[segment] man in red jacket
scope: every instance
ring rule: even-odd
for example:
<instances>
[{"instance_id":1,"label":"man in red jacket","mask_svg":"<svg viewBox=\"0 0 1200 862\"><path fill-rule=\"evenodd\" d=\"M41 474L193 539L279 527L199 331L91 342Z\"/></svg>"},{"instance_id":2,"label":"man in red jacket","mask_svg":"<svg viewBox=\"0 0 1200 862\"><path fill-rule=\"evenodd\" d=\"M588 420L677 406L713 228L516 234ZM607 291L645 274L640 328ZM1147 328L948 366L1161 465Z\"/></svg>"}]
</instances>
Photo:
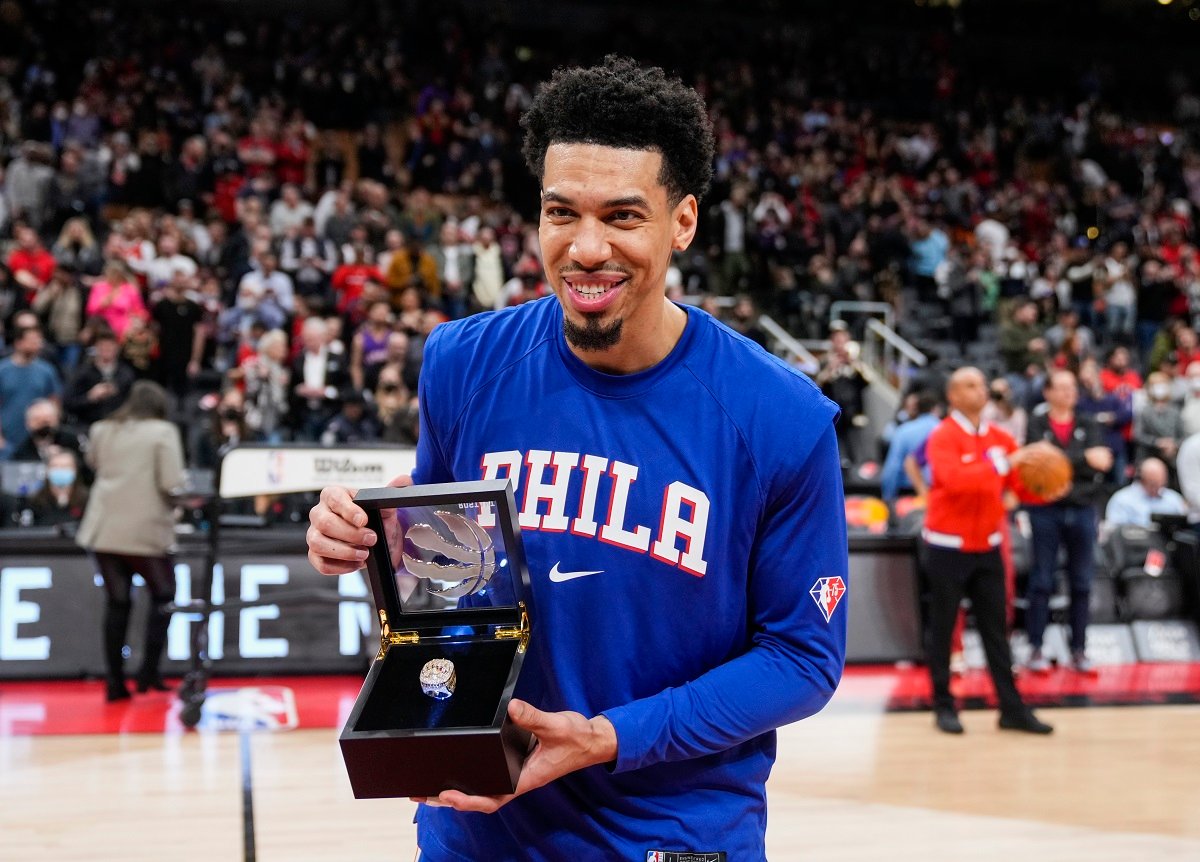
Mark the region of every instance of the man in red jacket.
<instances>
[{"instance_id":1,"label":"man in red jacket","mask_svg":"<svg viewBox=\"0 0 1200 862\"><path fill-rule=\"evenodd\" d=\"M1015 685L1005 627L1006 607L1003 566L1000 551L1002 521L1006 516L1006 497L1012 494L1016 479L1011 466L1021 457L1016 443L1006 430L981 421L981 413L989 398L988 384L980 370L968 367L954 372L946 388L951 414L936 427L926 443L931 476L922 546L923 567L931 591L929 663L937 728L947 733L961 734L963 730L950 689L950 647L955 618L964 595L970 599L1000 707L999 728L1042 734L1051 733L1052 727L1040 721L1025 704Z\"/></svg>"},{"instance_id":2,"label":"man in red jacket","mask_svg":"<svg viewBox=\"0 0 1200 862\"><path fill-rule=\"evenodd\" d=\"M26 289L26 302L32 303L33 297L48 283L56 268L55 258L44 248L36 231L30 227L21 224L14 231L16 246L10 255L7 264L15 280Z\"/></svg>"}]
</instances>

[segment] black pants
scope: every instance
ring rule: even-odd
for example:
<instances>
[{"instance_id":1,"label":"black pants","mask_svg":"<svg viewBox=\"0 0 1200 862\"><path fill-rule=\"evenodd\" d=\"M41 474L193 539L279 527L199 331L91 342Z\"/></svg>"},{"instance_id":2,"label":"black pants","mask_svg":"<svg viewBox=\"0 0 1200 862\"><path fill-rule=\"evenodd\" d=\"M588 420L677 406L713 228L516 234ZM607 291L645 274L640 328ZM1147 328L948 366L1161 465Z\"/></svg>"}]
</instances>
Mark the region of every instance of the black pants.
<instances>
[{"instance_id":1,"label":"black pants","mask_svg":"<svg viewBox=\"0 0 1200 862\"><path fill-rule=\"evenodd\" d=\"M132 579L134 574L140 574L146 583L152 603L147 619L143 660L138 676L140 680L156 680L159 675L159 665L165 645L170 618L164 607L174 599L176 586L173 559L170 555L155 557L96 552L95 557L98 569L103 581L107 599L104 626L104 653L108 678L112 683L124 682L123 654L131 608Z\"/></svg>"},{"instance_id":2,"label":"black pants","mask_svg":"<svg viewBox=\"0 0 1200 862\"><path fill-rule=\"evenodd\" d=\"M1097 533L1097 517L1093 507L1058 503L1045 506L1033 506L1028 508L1032 531L1033 557L1027 590L1026 626L1031 647L1039 649L1043 646L1044 633L1050 617L1049 603L1055 589L1059 548L1065 546L1067 553L1067 571L1070 593L1071 651L1075 653L1084 651L1086 646L1086 631L1090 614L1090 599L1094 570L1094 552Z\"/></svg>"},{"instance_id":3,"label":"black pants","mask_svg":"<svg viewBox=\"0 0 1200 862\"><path fill-rule=\"evenodd\" d=\"M922 543L923 566L931 593L929 653L928 661L935 709L955 709L955 703L950 691L950 654L952 635L961 600L965 595L970 600L1001 710L1005 714L1018 715L1026 708L1014 682L1011 654L1005 630L1006 600L1003 566L999 549L978 553L968 553Z\"/></svg>"}]
</instances>

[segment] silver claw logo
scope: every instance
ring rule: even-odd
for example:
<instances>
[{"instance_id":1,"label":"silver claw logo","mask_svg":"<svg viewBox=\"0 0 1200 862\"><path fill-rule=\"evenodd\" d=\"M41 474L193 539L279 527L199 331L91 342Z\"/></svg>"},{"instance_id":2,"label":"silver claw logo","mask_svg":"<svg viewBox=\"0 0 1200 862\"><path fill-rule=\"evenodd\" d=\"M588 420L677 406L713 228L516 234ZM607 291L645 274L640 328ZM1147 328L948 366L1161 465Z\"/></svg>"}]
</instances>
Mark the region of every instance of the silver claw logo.
<instances>
[{"instance_id":1,"label":"silver claw logo","mask_svg":"<svg viewBox=\"0 0 1200 862\"><path fill-rule=\"evenodd\" d=\"M448 539L430 524L421 523L413 524L405 533L402 557L405 568L414 576L432 582L425 585L429 592L448 598L456 598L474 594L483 590L497 570L496 554L492 540L485 530L476 523L456 513L435 511L435 515L453 535L454 541ZM410 545L419 556L408 553Z\"/></svg>"}]
</instances>

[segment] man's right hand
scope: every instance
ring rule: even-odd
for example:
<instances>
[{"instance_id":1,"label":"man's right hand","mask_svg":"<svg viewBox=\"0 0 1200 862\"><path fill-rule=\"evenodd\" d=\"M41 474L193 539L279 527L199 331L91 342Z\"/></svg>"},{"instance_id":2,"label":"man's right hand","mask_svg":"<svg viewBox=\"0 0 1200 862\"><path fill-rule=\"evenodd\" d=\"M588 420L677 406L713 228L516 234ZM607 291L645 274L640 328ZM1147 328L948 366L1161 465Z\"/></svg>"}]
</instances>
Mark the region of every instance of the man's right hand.
<instances>
[{"instance_id":1,"label":"man's right hand","mask_svg":"<svg viewBox=\"0 0 1200 862\"><path fill-rule=\"evenodd\" d=\"M1105 446L1095 446L1089 448L1084 451L1084 457L1086 462L1090 467L1098 472L1105 473L1112 469L1114 458L1111 450Z\"/></svg>"},{"instance_id":2,"label":"man's right hand","mask_svg":"<svg viewBox=\"0 0 1200 862\"><path fill-rule=\"evenodd\" d=\"M352 501L356 490L341 486L329 486L322 490L320 501L310 512L310 526L306 534L309 561L318 572L327 575L339 575L357 571L362 568L368 555L368 548L376 543L376 535L366 527L367 519L366 512ZM411 476L400 476L388 484L394 487L405 487L412 484Z\"/></svg>"}]
</instances>

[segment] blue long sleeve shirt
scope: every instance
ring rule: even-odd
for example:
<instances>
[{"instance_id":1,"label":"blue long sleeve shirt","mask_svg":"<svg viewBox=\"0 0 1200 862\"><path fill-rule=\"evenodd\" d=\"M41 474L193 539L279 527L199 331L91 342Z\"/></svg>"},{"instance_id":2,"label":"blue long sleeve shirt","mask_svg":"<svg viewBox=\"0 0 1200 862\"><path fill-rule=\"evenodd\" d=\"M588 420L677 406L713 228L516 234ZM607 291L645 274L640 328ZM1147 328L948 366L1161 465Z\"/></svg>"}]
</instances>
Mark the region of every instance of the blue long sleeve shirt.
<instances>
[{"instance_id":1,"label":"blue long sleeve shirt","mask_svg":"<svg viewBox=\"0 0 1200 862\"><path fill-rule=\"evenodd\" d=\"M699 310L689 308L686 330L669 356L647 371L623 376L604 375L583 364L564 343L560 305L551 298L437 327L427 344L420 388L422 425L414 480L421 483L508 477L514 486L531 577L533 630L517 694L543 710L605 714L617 730L617 762L576 771L485 816L420 806L417 837L426 860L645 859L650 851L726 852L734 860L765 859L765 784L775 757L775 728L819 711L833 694L843 669L846 632L847 549L841 476L833 425L838 409L801 375Z\"/></svg>"}]
</instances>

